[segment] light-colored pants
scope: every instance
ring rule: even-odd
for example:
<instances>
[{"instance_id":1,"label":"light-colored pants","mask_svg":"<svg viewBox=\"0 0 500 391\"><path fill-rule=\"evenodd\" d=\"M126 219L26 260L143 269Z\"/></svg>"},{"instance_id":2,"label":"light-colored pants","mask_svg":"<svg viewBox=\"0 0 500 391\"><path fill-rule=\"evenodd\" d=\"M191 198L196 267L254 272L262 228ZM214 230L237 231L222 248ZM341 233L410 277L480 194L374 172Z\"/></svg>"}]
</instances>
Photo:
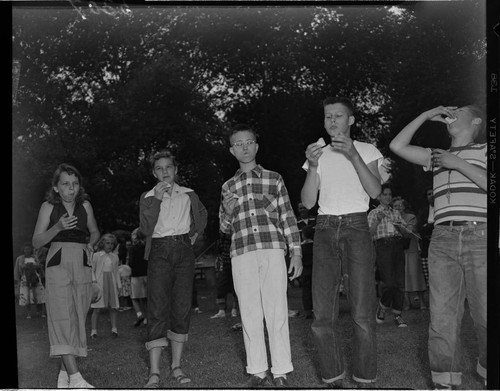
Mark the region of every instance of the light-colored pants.
<instances>
[{"instance_id":1,"label":"light-colored pants","mask_svg":"<svg viewBox=\"0 0 500 391\"><path fill-rule=\"evenodd\" d=\"M247 363L246 371L250 374L255 374L268 370L266 347L263 322L265 318L269 340L270 352L272 364L271 370L272 374L284 374L292 371L291 353L288 320L287 289L287 273L283 250L275 249L255 250L231 259L234 286L239 302Z\"/></svg>"},{"instance_id":2,"label":"light-colored pants","mask_svg":"<svg viewBox=\"0 0 500 391\"><path fill-rule=\"evenodd\" d=\"M50 345L50 357L57 357L65 354L87 357L87 346L85 325L87 314L90 308L92 292L92 271L89 261L86 244L67 242L69 243L53 242L48 252L46 264L46 302L48 329Z\"/></svg>"}]
</instances>

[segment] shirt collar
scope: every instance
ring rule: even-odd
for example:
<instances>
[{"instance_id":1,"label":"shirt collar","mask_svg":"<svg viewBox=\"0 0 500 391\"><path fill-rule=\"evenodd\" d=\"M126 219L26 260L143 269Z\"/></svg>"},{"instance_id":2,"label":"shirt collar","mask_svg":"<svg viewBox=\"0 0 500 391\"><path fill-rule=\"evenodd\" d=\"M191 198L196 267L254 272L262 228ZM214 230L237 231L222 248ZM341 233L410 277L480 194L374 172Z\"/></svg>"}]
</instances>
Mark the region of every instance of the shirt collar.
<instances>
[{"instance_id":1,"label":"shirt collar","mask_svg":"<svg viewBox=\"0 0 500 391\"><path fill-rule=\"evenodd\" d=\"M261 165L258 164L248 172L254 172L256 176L260 178L262 176L263 168ZM239 169L238 169L235 175L236 178L240 177L244 172L243 170Z\"/></svg>"},{"instance_id":2,"label":"shirt collar","mask_svg":"<svg viewBox=\"0 0 500 391\"><path fill-rule=\"evenodd\" d=\"M180 186L176 183L174 182L172 193L172 197L173 196L190 192L193 190L191 189L186 187ZM145 198L148 197L154 196L154 187L146 194Z\"/></svg>"}]
</instances>

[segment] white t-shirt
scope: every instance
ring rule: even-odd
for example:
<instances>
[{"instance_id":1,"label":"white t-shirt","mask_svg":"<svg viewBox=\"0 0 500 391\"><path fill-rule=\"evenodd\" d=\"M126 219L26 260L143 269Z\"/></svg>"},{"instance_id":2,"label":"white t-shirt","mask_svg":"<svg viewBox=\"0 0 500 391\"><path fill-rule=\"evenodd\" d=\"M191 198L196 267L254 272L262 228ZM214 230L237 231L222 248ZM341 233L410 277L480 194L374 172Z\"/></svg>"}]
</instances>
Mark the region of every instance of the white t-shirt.
<instances>
[{"instance_id":1,"label":"white t-shirt","mask_svg":"<svg viewBox=\"0 0 500 391\"><path fill-rule=\"evenodd\" d=\"M342 215L351 213L366 212L369 207L370 196L366 193L352 164L341 152L335 151L330 147L324 147L323 153L319 159L317 171L320 181L319 196L318 205L319 203L318 215ZM379 150L372 144L362 142L354 141L353 144L366 165L376 160L379 169L383 162L383 157ZM309 165L307 160L302 167L306 172Z\"/></svg>"}]
</instances>

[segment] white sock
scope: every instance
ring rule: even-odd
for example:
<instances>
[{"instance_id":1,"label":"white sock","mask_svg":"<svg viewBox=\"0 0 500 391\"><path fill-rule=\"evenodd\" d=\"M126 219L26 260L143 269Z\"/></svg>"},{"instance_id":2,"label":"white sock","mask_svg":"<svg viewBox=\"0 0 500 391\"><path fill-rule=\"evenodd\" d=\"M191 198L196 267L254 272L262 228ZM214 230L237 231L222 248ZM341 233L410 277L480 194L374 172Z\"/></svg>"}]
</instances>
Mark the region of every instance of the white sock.
<instances>
[{"instance_id":1,"label":"white sock","mask_svg":"<svg viewBox=\"0 0 500 391\"><path fill-rule=\"evenodd\" d=\"M111 331L117 333L117 328L112 328Z\"/></svg>"},{"instance_id":2,"label":"white sock","mask_svg":"<svg viewBox=\"0 0 500 391\"><path fill-rule=\"evenodd\" d=\"M136 316L137 314L137 318L139 318L143 315L142 312L138 311L140 312L137 312Z\"/></svg>"},{"instance_id":3,"label":"white sock","mask_svg":"<svg viewBox=\"0 0 500 391\"><path fill-rule=\"evenodd\" d=\"M283 377L284 379L288 379L287 378L286 374L273 374L274 379L278 378L279 377Z\"/></svg>"},{"instance_id":4,"label":"white sock","mask_svg":"<svg viewBox=\"0 0 500 391\"><path fill-rule=\"evenodd\" d=\"M258 378L264 379L266 376L266 371L263 372L255 374L255 376L260 377Z\"/></svg>"}]
</instances>

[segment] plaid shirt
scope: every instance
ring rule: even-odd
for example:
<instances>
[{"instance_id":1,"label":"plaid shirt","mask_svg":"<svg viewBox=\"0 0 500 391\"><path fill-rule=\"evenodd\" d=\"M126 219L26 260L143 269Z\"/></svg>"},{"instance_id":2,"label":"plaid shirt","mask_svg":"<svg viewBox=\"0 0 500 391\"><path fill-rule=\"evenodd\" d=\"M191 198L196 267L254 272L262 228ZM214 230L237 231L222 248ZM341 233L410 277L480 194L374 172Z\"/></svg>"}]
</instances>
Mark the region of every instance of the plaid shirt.
<instances>
[{"instance_id":1,"label":"plaid shirt","mask_svg":"<svg viewBox=\"0 0 500 391\"><path fill-rule=\"evenodd\" d=\"M380 210L384 212L384 216L380 222L374 235L373 236L373 240L395 237L402 237L401 233L397 230L393 223L398 223L402 225L407 226L401 215L398 211L388 207L387 208L382 205L379 205L368 214L368 222L370 227L374 225L377 219L377 214Z\"/></svg>"},{"instance_id":2,"label":"plaid shirt","mask_svg":"<svg viewBox=\"0 0 500 391\"><path fill-rule=\"evenodd\" d=\"M219 212L220 230L226 233L232 232L231 258L258 249L282 249L286 251L288 246L292 256L301 256L301 241L296 219L289 198L288 193L281 175L275 172L267 170L258 165L249 172L245 172L239 169L232 178L225 182L222 187L222 193L229 192L238 195L238 201L231 216L227 216L221 203Z\"/></svg>"}]
</instances>

